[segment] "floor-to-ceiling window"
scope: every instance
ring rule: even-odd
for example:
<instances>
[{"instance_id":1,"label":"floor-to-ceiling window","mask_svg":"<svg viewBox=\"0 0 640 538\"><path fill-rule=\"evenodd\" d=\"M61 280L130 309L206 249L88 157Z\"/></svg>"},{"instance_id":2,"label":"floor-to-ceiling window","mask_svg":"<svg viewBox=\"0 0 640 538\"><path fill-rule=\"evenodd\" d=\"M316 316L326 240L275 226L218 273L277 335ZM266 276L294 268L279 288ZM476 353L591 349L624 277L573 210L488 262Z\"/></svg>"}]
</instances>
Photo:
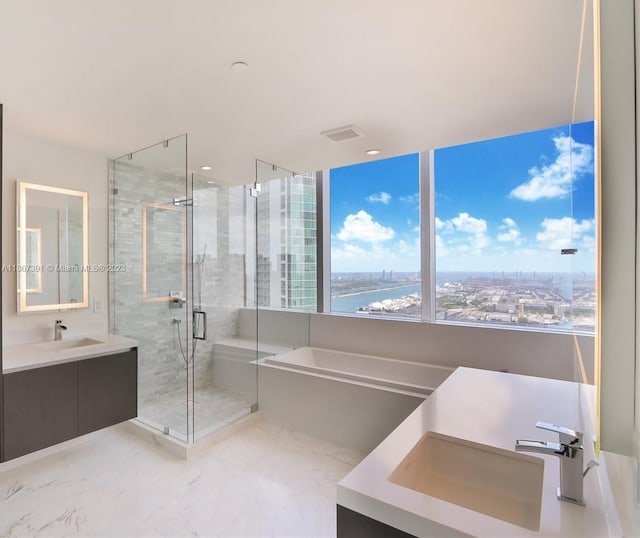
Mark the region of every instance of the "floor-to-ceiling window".
<instances>
[{"instance_id":1,"label":"floor-to-ceiling window","mask_svg":"<svg viewBox=\"0 0 640 538\"><path fill-rule=\"evenodd\" d=\"M330 264L331 312L512 327L593 332L595 328L596 296L595 277L594 122L587 122L434 150L331 169L324 179L330 183ZM426 223L422 230L433 238L421 252L421 221ZM421 189L432 193L426 198L420 195ZM420 201L429 200L428 207L421 207ZM421 166L421 158L429 164Z\"/></svg>"},{"instance_id":2,"label":"floor-to-ceiling window","mask_svg":"<svg viewBox=\"0 0 640 538\"><path fill-rule=\"evenodd\" d=\"M435 316L437 320L558 329L575 329L593 332L595 327L595 269L594 126L592 121L441 149L433 151L433 176L435 196Z\"/></svg>"},{"instance_id":3,"label":"floor-to-ceiling window","mask_svg":"<svg viewBox=\"0 0 640 538\"><path fill-rule=\"evenodd\" d=\"M411 318L421 318L421 310L420 195L419 154L409 154L330 170L331 298L331 311L335 312Z\"/></svg>"}]
</instances>

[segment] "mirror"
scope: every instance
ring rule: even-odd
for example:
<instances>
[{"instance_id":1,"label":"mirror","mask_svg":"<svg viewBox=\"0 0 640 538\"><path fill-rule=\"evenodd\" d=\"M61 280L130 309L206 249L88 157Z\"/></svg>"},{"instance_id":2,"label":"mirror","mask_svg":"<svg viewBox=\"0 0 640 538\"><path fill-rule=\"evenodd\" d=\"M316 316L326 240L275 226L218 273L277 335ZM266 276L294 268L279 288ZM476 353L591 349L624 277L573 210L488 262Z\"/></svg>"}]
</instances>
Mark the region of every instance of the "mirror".
<instances>
[{"instance_id":1,"label":"mirror","mask_svg":"<svg viewBox=\"0 0 640 538\"><path fill-rule=\"evenodd\" d=\"M180 247L183 243L186 231L185 211L184 206L146 202L143 204L142 227L142 257L143 299L148 302L159 301L174 301L184 298L185 289L184 269L186 265L186 252Z\"/></svg>"},{"instance_id":2,"label":"mirror","mask_svg":"<svg viewBox=\"0 0 640 538\"><path fill-rule=\"evenodd\" d=\"M18 182L17 191L17 305L19 313L84 308L88 307L88 196L86 192L24 182Z\"/></svg>"}]
</instances>

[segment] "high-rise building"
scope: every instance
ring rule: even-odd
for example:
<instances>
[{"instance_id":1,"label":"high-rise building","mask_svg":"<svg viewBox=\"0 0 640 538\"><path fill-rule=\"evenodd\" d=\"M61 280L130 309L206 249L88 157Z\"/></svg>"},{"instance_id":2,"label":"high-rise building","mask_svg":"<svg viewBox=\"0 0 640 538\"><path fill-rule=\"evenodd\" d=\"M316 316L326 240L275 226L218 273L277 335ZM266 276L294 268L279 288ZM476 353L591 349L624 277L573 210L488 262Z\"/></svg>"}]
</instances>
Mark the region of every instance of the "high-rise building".
<instances>
[{"instance_id":1,"label":"high-rise building","mask_svg":"<svg viewBox=\"0 0 640 538\"><path fill-rule=\"evenodd\" d=\"M315 173L297 174L264 183L257 201L257 249L258 253L257 266L257 298L259 306L297 309L315 311L317 303L317 222Z\"/></svg>"}]
</instances>

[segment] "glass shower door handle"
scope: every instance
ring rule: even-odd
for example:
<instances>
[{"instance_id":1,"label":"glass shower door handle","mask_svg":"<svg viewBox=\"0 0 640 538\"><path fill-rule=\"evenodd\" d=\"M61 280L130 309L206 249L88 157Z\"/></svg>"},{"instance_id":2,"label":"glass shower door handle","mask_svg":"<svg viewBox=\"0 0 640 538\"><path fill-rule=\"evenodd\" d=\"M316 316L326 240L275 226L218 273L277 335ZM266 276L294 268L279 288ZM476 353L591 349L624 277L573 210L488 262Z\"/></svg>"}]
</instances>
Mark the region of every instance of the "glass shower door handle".
<instances>
[{"instance_id":1,"label":"glass shower door handle","mask_svg":"<svg viewBox=\"0 0 640 538\"><path fill-rule=\"evenodd\" d=\"M207 312L200 310L193 310L193 338L199 340L206 340L207 328Z\"/></svg>"}]
</instances>

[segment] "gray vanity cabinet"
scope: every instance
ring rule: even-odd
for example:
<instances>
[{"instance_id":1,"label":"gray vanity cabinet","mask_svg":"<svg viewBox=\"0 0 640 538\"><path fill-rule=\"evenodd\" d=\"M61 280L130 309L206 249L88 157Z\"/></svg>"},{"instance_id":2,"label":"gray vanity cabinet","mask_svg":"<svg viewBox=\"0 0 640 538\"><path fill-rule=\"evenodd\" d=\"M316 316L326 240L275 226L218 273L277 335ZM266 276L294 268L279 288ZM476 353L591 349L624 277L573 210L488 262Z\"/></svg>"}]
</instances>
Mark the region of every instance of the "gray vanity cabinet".
<instances>
[{"instance_id":1,"label":"gray vanity cabinet","mask_svg":"<svg viewBox=\"0 0 640 538\"><path fill-rule=\"evenodd\" d=\"M79 415L79 431L80 435L124 421L137 416L137 350L133 349L125 352L79 361L79 397L78 401Z\"/></svg>"},{"instance_id":2,"label":"gray vanity cabinet","mask_svg":"<svg viewBox=\"0 0 640 538\"><path fill-rule=\"evenodd\" d=\"M337 538L416 538L415 536L376 520L370 518L364 515L338 504L337 507Z\"/></svg>"},{"instance_id":3,"label":"gray vanity cabinet","mask_svg":"<svg viewBox=\"0 0 640 538\"><path fill-rule=\"evenodd\" d=\"M63 364L33 369L4 375L4 459L8 460L78 436L78 373L77 362Z\"/></svg>"},{"instance_id":4,"label":"gray vanity cabinet","mask_svg":"<svg viewBox=\"0 0 640 538\"><path fill-rule=\"evenodd\" d=\"M45 366L3 375L3 390L2 398L4 431L2 460L9 460L137 416L137 349L50 366Z\"/></svg>"}]
</instances>

